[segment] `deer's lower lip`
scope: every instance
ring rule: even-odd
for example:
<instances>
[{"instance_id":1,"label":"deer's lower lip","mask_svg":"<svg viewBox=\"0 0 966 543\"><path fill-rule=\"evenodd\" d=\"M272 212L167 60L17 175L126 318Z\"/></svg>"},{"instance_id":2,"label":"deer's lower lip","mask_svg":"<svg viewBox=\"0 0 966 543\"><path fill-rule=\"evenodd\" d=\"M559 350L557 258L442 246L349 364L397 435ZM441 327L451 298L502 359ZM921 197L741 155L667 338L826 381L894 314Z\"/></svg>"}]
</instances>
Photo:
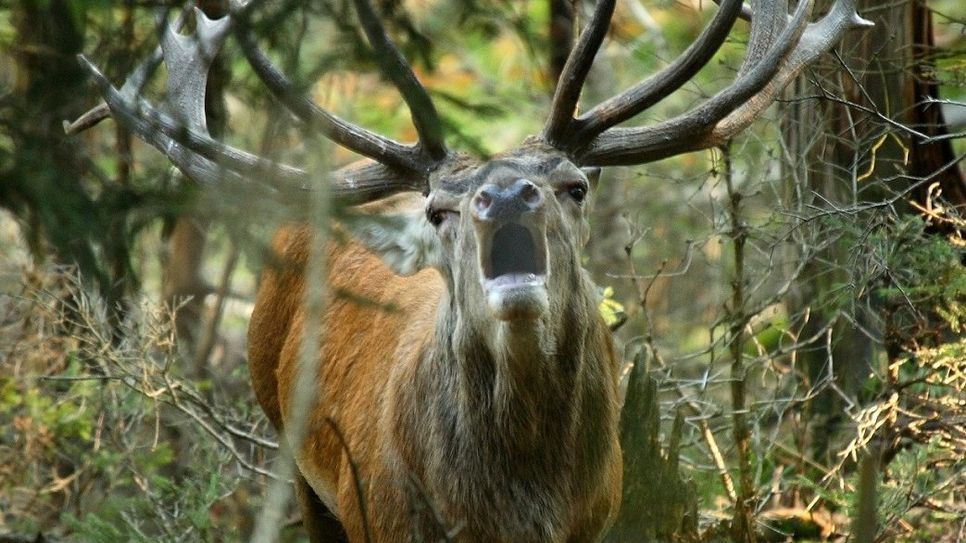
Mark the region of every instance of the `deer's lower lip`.
<instances>
[{"instance_id":1,"label":"deer's lower lip","mask_svg":"<svg viewBox=\"0 0 966 543\"><path fill-rule=\"evenodd\" d=\"M495 318L502 321L516 321L537 319L549 309L549 299L543 276L538 276L527 274L508 274L483 282L487 305Z\"/></svg>"}]
</instances>

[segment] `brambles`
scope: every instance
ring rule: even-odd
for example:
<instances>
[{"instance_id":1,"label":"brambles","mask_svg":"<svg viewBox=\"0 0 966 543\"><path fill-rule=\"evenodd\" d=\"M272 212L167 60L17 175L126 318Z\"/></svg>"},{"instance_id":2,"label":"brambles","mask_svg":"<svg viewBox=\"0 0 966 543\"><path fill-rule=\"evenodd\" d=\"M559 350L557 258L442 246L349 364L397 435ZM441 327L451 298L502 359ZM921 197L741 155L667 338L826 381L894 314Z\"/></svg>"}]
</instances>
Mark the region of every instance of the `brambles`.
<instances>
[{"instance_id":1,"label":"brambles","mask_svg":"<svg viewBox=\"0 0 966 543\"><path fill-rule=\"evenodd\" d=\"M85 541L211 541L237 520L224 515L252 506L241 500L272 443L258 436L261 421L234 401L229 411L225 398L203 399L196 384L183 378L172 329L172 309L143 301L127 313L117 340L102 301L82 288L74 270L55 269L25 274L22 292L0 299L0 340L6 361L0 368L0 417L11 422L0 435L0 494L4 501L1 530L19 533L41 533L55 541L63 534Z\"/></svg>"}]
</instances>

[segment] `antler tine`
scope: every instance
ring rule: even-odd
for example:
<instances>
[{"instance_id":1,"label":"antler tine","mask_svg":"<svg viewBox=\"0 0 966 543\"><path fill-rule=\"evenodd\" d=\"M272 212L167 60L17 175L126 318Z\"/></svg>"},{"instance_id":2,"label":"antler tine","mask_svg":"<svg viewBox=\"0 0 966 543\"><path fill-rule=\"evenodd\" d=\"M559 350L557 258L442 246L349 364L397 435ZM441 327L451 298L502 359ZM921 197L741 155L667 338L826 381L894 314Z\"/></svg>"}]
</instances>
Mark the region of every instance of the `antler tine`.
<instances>
[{"instance_id":1,"label":"antler tine","mask_svg":"<svg viewBox=\"0 0 966 543\"><path fill-rule=\"evenodd\" d=\"M142 100L133 105L84 57L80 56L81 61L101 88L105 98L115 118L150 144L160 150L191 179L203 184L227 181L241 183L253 175L264 174L291 182L304 190L311 177L302 170L290 166L280 165L222 144L182 125ZM329 174L332 196L346 204L356 204L371 201L405 190L424 190L426 182L422 175L402 175L393 167L373 162L364 162L350 165Z\"/></svg>"},{"instance_id":2,"label":"antler tine","mask_svg":"<svg viewBox=\"0 0 966 543\"><path fill-rule=\"evenodd\" d=\"M195 7L196 36L192 38L177 35L162 19L159 23L161 34L161 46L168 69L168 109L172 111L174 117L157 109L141 97L139 92L152 60L138 68L119 92L95 66L81 54L78 58L100 88L103 97L116 120L163 153L188 176L200 183L209 184L223 181L227 178L240 181L245 175L256 173L301 186L308 182L308 176L303 170L274 162L223 144L212 139L208 133L204 110L204 97L210 65L228 35L231 22L227 19L211 20Z\"/></svg>"},{"instance_id":3,"label":"antler tine","mask_svg":"<svg viewBox=\"0 0 966 543\"><path fill-rule=\"evenodd\" d=\"M569 56L559 78L551 106L551 110L543 131L543 139L552 145L559 144L570 127L583 85L608 29L615 8L616 0L598 0L591 18L587 26L580 36L578 42Z\"/></svg>"},{"instance_id":4,"label":"antler tine","mask_svg":"<svg viewBox=\"0 0 966 543\"><path fill-rule=\"evenodd\" d=\"M689 112L653 126L630 128L610 128L574 152L578 161L587 165L641 164L682 153L720 145L745 128L757 114L774 101L786 84L810 62L833 45L847 29L872 25L855 12L855 0L837 0L828 14L816 23L807 23L812 5L811 0L801 0L791 18L787 14L785 1L771 2L752 2L752 32L745 60L736 82Z\"/></svg>"},{"instance_id":5,"label":"antler tine","mask_svg":"<svg viewBox=\"0 0 966 543\"><path fill-rule=\"evenodd\" d=\"M368 0L353 0L359 20L383 72L398 89L409 108L421 147L432 160L438 162L444 160L449 154L444 141L441 122L435 107L425 88L420 84L411 67L397 47L393 43Z\"/></svg>"},{"instance_id":6,"label":"antler tine","mask_svg":"<svg viewBox=\"0 0 966 543\"><path fill-rule=\"evenodd\" d=\"M741 10L739 14L739 18L746 21L750 21L752 14L751 8L746 4L741 4ZM716 4L720 6L722 4L722 0L711 0Z\"/></svg>"},{"instance_id":7,"label":"antler tine","mask_svg":"<svg viewBox=\"0 0 966 543\"><path fill-rule=\"evenodd\" d=\"M802 35L797 47L789 54L782 69L775 75L761 91L734 110L716 126L712 134L713 139L722 142L732 137L751 123L755 116L770 105L787 84L799 74L803 68L833 46L845 31L873 27L874 23L859 16L855 9L855 0L837 0L825 17L815 23L810 24Z\"/></svg>"},{"instance_id":8,"label":"antler tine","mask_svg":"<svg viewBox=\"0 0 966 543\"><path fill-rule=\"evenodd\" d=\"M626 91L600 104L577 119L572 132L567 138L569 142L583 142L590 141L606 129L625 121L644 111L666 97L689 81L698 71L706 65L724 42L742 9L743 5L741 0L724 0L721 7L710 24L704 29L699 37L670 65Z\"/></svg>"},{"instance_id":9,"label":"antler tine","mask_svg":"<svg viewBox=\"0 0 966 543\"><path fill-rule=\"evenodd\" d=\"M316 127L332 141L353 151L387 165L411 172L425 170L415 149L347 122L333 115L321 108L306 96L297 92L292 84L281 71L277 69L258 47L245 19L239 18L236 33L241 48L250 65L265 86L291 111L301 120L311 126Z\"/></svg>"},{"instance_id":10,"label":"antler tine","mask_svg":"<svg viewBox=\"0 0 966 543\"><path fill-rule=\"evenodd\" d=\"M190 36L181 35L171 30L166 23L167 19L162 11L158 15L161 32L161 45L168 72L167 91L167 108L172 116L183 122L186 127L208 135L205 107L205 100L208 76L211 65L224 43L232 27L232 20L228 17L213 20L208 18L199 8L194 8L196 26L194 35Z\"/></svg>"}]
</instances>

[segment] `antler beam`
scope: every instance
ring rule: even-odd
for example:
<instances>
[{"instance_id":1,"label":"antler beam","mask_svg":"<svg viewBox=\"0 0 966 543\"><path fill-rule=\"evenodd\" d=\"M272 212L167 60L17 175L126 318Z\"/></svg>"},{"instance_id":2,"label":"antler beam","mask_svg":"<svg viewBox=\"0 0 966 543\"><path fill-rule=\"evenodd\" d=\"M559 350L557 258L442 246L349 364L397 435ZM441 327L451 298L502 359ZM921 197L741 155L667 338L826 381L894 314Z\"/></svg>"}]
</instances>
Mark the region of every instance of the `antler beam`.
<instances>
[{"instance_id":1,"label":"antler beam","mask_svg":"<svg viewBox=\"0 0 966 543\"><path fill-rule=\"evenodd\" d=\"M349 123L324 110L303 94L298 93L292 84L281 71L276 68L258 47L247 25L241 23L236 33L243 53L256 74L277 99L298 118L311 127L317 129L334 142L369 158L405 171L414 172L422 169L416 149Z\"/></svg>"},{"instance_id":2,"label":"antler beam","mask_svg":"<svg viewBox=\"0 0 966 543\"><path fill-rule=\"evenodd\" d=\"M234 10L232 15L238 23L236 33L247 60L261 80L284 105L304 122L320 130L336 143L372 159L410 173L425 173L448 156L438 115L432 101L399 51L391 41L367 0L355 0L356 9L364 30L385 75L398 89L409 107L419 139L417 146L407 146L344 121L324 110L307 97L295 91L294 87L258 47L248 24L250 5Z\"/></svg>"},{"instance_id":3,"label":"antler beam","mask_svg":"<svg viewBox=\"0 0 966 543\"><path fill-rule=\"evenodd\" d=\"M731 30L741 10L742 4L741 0L724 0L723 5L714 18L697 39L678 59L668 66L625 92L602 103L575 121L573 141L590 141L610 126L621 123L646 110L684 85L702 68L707 64L724 42Z\"/></svg>"}]
</instances>

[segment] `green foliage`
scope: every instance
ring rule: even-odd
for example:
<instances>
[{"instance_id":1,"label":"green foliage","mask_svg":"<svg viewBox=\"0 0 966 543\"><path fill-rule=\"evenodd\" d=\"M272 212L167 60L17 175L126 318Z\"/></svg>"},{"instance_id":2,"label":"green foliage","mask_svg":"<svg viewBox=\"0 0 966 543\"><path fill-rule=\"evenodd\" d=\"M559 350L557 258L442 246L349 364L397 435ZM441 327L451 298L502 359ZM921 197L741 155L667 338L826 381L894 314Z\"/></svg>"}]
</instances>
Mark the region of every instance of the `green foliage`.
<instances>
[{"instance_id":1,"label":"green foliage","mask_svg":"<svg viewBox=\"0 0 966 543\"><path fill-rule=\"evenodd\" d=\"M870 239L870 243L876 250L873 257L882 259L882 268L887 277L878 292L885 300L895 306L904 306L919 311L933 311L952 331L966 332L966 269L961 263L965 253L962 249L958 249L941 237L928 234L923 220L916 216L910 216L887 228L880 229Z\"/></svg>"},{"instance_id":2,"label":"green foliage","mask_svg":"<svg viewBox=\"0 0 966 543\"><path fill-rule=\"evenodd\" d=\"M249 480L236 474L238 462L188 415L172 406L173 398L204 398L245 420L253 409L246 367L237 359L225 363L224 374L188 380L161 310L139 304L140 276L158 284L155 256L161 222L191 212L223 223L233 239L264 239L280 213L267 210L279 202L232 187L201 192L165 173L170 167L160 154L135 142L128 171L122 136L110 120L81 136L65 137L59 124L95 104L98 96L79 73L73 54L82 51L98 61L115 84L156 42L150 10L142 4L92 0L18 0L0 9L0 205L15 214L37 259L78 265L108 303L94 302L85 289L33 291L29 307L14 304L0 321L0 347L17 363L0 368L0 502L13 504L0 525L24 532L42 530L86 541L199 541L243 538L237 524L255 508L241 497ZM847 510L854 505L848 462L839 467L806 463L811 400L826 384L803 368L803 359L840 340L839 328L813 335L802 321L817 322L820 314L841 315L839 326L860 328L862 307L887 316L891 340L911 354L897 368L904 392L936 400L963 391L931 377L955 375L966 349L949 336L966 328L966 279L962 250L931 234L919 219L896 219L891 205L844 207L796 222L815 202L804 197L803 209L785 209L787 193L825 190L775 175L779 155L793 149L773 144L778 132L765 128L735 141L736 183L747 204L749 309L761 301L778 313L751 319L746 346L749 418L755 426L754 483L762 497L775 482L782 497L819 497L831 509ZM586 264L609 286L599 309L615 325L627 305L632 320L621 331L640 335L639 291L614 278L626 274L626 224L648 234L631 259L650 291L647 335L667 351L668 363L658 389L678 407L691 407L682 439L684 469L698 486L705 518L732 510L696 420L706 420L723 453L726 471L735 476L727 373L718 354L727 350L723 330L731 269L722 247L730 235L721 222L722 188L713 156L693 154L613 176L602 184L592 244L616 239L618 258L600 249ZM500 152L540 129L552 90L547 61L547 2L448 1L423 3L377 2L388 27L437 103L451 146L483 156ZM270 55L313 99L339 115L405 142L415 139L408 112L398 95L383 79L345 1L263 3L255 30ZM580 110L660 69L690 45L714 12L710 2L642 2L657 24L649 28L621 3ZM231 113L223 140L246 149L272 153L294 163L328 162L270 99L232 43L228 43L225 91ZM915 508L916 500L962 471L961 460L949 464L949 444L925 437L923 442L905 442L885 476L879 516L887 523ZM740 21L727 44L690 84L630 123L665 119L725 86L740 66L748 25ZM817 287L806 295L809 314L786 314L784 294L769 300L786 282ZM937 59L945 94L961 78L958 37L951 54ZM865 372L861 397L877 409L889 386L883 376ZM815 264L796 278L785 275L800 254L782 252L785 244L798 244ZM13 15L24 5L51 11L24 24ZM148 87L147 96L156 103L163 98L163 69ZM823 120L809 116L809 134L824 151L836 146L813 132ZM831 152L809 167L848 170L855 165L836 164ZM244 310L225 318L242 344ZM75 308L65 324L66 314L37 316L44 305ZM846 260L828 250L830 238L853 249ZM252 285L235 286L231 297L250 302ZM849 157L862 163L863 142L849 142ZM953 13L957 0L939 0L931 7ZM653 411L647 431L670 425ZM256 262L261 245L252 242L241 249ZM808 78L831 88L820 71L808 70ZM334 153L334 165L358 158L348 153ZM652 461L675 463L652 446ZM834 412L845 420L874 412ZM864 198L871 179L849 197ZM31 33L60 25L60 32ZM780 107L802 106L792 99Z\"/></svg>"},{"instance_id":3,"label":"green foliage","mask_svg":"<svg viewBox=\"0 0 966 543\"><path fill-rule=\"evenodd\" d=\"M86 90L86 79L75 55L94 49L107 49L111 54L109 71L131 67L130 57L118 65L118 58L139 53L141 44L125 32L104 32L94 40L87 30L116 27L125 10L133 23L141 19L130 10L105 9L105 2L21 1L0 8L0 54L3 58L0 85L0 206L17 216L35 258L80 267L85 281L97 288L113 306L138 288L130 249L144 225L156 221L184 200L182 188L159 182L158 170L131 168L126 158L91 158L81 139L65 134L62 122L74 119L97 102ZM104 134L98 143L122 147L125 135Z\"/></svg>"},{"instance_id":4,"label":"green foliage","mask_svg":"<svg viewBox=\"0 0 966 543\"><path fill-rule=\"evenodd\" d=\"M954 480L966 472L966 458L959 457L946 446L942 444L940 436L935 436L927 442L908 447L899 452L888 465L881 488L879 515L885 526L906 514L909 510L922 505L932 499L942 499L942 495L951 490Z\"/></svg>"},{"instance_id":5,"label":"green foliage","mask_svg":"<svg viewBox=\"0 0 966 543\"><path fill-rule=\"evenodd\" d=\"M904 448L892 459L879 477L876 514L883 536L895 537L897 541L931 542L933 537L948 535L945 530L956 520L956 515L936 506L953 499L957 486L961 486L961 479L966 470L966 460L960 455L953 453L945 446L938 443L938 437L924 443L910 445ZM858 497L854 490L858 482L858 474L853 474L845 481L843 486L829 487L814 484L814 480L803 478L798 482L814 491L830 506L849 513L853 517L859 505ZM910 531L905 527L922 526L918 530Z\"/></svg>"},{"instance_id":6,"label":"green foliage","mask_svg":"<svg viewBox=\"0 0 966 543\"><path fill-rule=\"evenodd\" d=\"M929 225L916 214L883 216L879 208L871 212L857 212L827 219L826 228L840 236L838 243L849 248L849 261L824 271L815 282L824 286L815 305L830 313L843 312L853 316L868 310L861 307L879 303L884 310L881 317L884 321L887 350L894 353L901 350L914 351L921 347L941 344L948 336L966 332L966 269L962 264L966 251L943 237L930 231Z\"/></svg>"},{"instance_id":7,"label":"green foliage","mask_svg":"<svg viewBox=\"0 0 966 543\"><path fill-rule=\"evenodd\" d=\"M214 541L220 538L210 509L229 487L230 482L217 472L208 473L188 471L181 480L175 481L160 474L162 468L171 466L173 459L170 449L158 448L159 455L146 455L137 462L138 473L154 474L149 479L138 481L141 492L125 492L125 484L118 484L112 493L101 502L95 511L81 515L66 513L60 520L79 540L95 542L126 541ZM196 459L211 462L217 467L218 459Z\"/></svg>"}]
</instances>

